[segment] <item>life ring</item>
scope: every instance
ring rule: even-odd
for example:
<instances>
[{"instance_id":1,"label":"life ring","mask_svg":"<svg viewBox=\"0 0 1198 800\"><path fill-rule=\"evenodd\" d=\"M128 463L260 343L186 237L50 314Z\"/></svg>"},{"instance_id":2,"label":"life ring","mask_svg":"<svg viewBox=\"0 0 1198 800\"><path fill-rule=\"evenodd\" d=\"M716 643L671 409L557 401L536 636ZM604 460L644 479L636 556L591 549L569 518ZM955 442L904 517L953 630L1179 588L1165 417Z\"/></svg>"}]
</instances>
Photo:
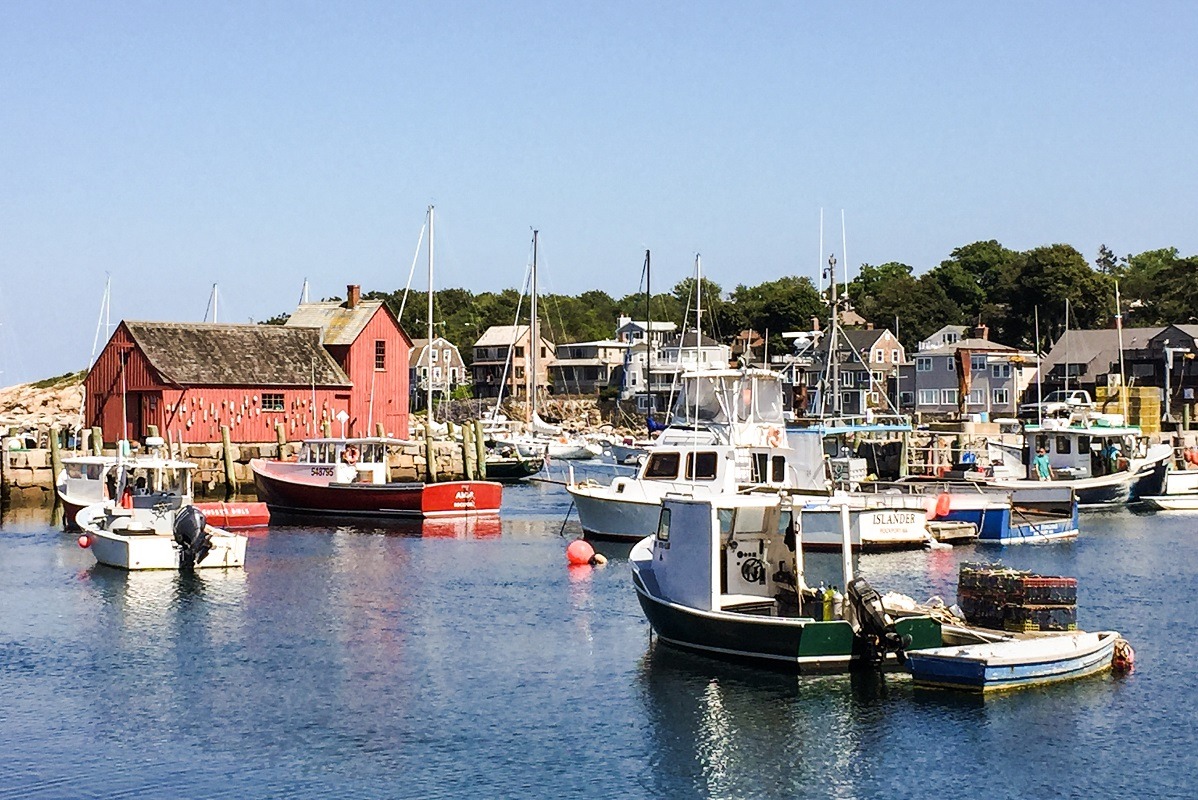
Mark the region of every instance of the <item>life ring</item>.
<instances>
[{"instance_id":1,"label":"life ring","mask_svg":"<svg viewBox=\"0 0 1198 800\"><path fill-rule=\"evenodd\" d=\"M782 443L782 436L781 429L777 427L768 428L766 439L767 445L774 448L780 447Z\"/></svg>"},{"instance_id":2,"label":"life ring","mask_svg":"<svg viewBox=\"0 0 1198 800\"><path fill-rule=\"evenodd\" d=\"M345 463L351 465L358 463L359 459L359 454L357 448L351 445L344 450L342 458Z\"/></svg>"}]
</instances>

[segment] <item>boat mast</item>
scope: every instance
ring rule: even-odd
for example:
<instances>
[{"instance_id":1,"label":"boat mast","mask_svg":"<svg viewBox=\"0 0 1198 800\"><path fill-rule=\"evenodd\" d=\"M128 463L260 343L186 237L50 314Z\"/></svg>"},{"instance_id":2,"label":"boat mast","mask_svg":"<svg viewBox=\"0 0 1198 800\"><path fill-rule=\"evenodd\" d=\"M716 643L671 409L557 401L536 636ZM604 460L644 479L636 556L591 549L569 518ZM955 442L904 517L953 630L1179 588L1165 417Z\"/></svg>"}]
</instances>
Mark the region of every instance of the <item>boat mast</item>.
<instances>
[{"instance_id":1,"label":"boat mast","mask_svg":"<svg viewBox=\"0 0 1198 800\"><path fill-rule=\"evenodd\" d=\"M828 272L831 295L830 301L831 309L828 355L831 373L829 391L832 396L832 410L835 417L839 418L842 412L840 398L839 385L840 375L838 350L839 314L839 303L837 279L835 271L837 261L833 253L828 258Z\"/></svg>"},{"instance_id":2,"label":"boat mast","mask_svg":"<svg viewBox=\"0 0 1198 800\"><path fill-rule=\"evenodd\" d=\"M535 424L537 417L537 355L539 343L538 326L537 285L538 231L533 229L533 256L531 276L530 325L529 359L530 369L526 381L529 392L530 414L530 423Z\"/></svg>"},{"instance_id":3,"label":"boat mast","mask_svg":"<svg viewBox=\"0 0 1198 800\"><path fill-rule=\"evenodd\" d=\"M427 332L428 342L426 346L427 361L426 366L427 371L426 386L427 418L430 431L433 420L433 379L432 364L433 340L433 284L434 262L434 205L429 205L428 210L429 244L428 251L428 263Z\"/></svg>"},{"instance_id":4,"label":"boat mast","mask_svg":"<svg viewBox=\"0 0 1198 800\"><path fill-rule=\"evenodd\" d=\"M653 406L653 400L649 382L650 370L649 366L651 350L650 338L651 330L651 285L650 250L646 249L644 266L646 291L646 322L644 344L645 342L645 366L644 379L646 402L646 410L647 422L652 420Z\"/></svg>"}]
</instances>

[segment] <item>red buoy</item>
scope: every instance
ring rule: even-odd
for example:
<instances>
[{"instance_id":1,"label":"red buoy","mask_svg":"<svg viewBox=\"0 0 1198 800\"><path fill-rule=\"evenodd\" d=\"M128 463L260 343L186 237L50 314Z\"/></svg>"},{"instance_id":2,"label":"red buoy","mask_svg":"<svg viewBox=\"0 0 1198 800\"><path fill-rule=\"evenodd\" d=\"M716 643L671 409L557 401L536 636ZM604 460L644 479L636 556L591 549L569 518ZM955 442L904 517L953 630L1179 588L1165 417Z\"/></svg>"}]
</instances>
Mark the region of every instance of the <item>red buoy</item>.
<instances>
[{"instance_id":1,"label":"red buoy","mask_svg":"<svg viewBox=\"0 0 1198 800\"><path fill-rule=\"evenodd\" d=\"M77 542L80 547L85 549L91 546L91 539L89 535L85 533L81 535L77 538Z\"/></svg>"},{"instance_id":2,"label":"red buoy","mask_svg":"<svg viewBox=\"0 0 1198 800\"><path fill-rule=\"evenodd\" d=\"M951 510L951 496L947 493L942 493L937 497L935 509L937 517L945 517Z\"/></svg>"},{"instance_id":3,"label":"red buoy","mask_svg":"<svg viewBox=\"0 0 1198 800\"><path fill-rule=\"evenodd\" d=\"M568 545L566 553L568 562L572 565L590 564L595 555L595 551L589 543L582 539L576 539Z\"/></svg>"}]
</instances>

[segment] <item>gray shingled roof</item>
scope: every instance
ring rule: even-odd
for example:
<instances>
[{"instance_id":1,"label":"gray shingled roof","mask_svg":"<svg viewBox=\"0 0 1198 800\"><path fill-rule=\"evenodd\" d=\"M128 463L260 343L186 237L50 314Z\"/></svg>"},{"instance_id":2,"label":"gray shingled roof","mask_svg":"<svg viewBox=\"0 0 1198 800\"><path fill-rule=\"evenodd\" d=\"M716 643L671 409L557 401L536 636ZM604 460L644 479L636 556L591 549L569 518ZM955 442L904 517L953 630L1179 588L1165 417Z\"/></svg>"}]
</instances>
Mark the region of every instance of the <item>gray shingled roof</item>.
<instances>
[{"instance_id":1,"label":"gray shingled roof","mask_svg":"<svg viewBox=\"0 0 1198 800\"><path fill-rule=\"evenodd\" d=\"M1061 336L1044 359L1041 366L1042 374L1046 375L1059 365L1065 363L1086 365L1084 374L1093 380L1095 376L1106 374L1119 358L1119 332L1115 329L1073 330ZM1165 329L1161 326L1150 328L1126 328L1121 332L1124 351L1146 348L1150 339Z\"/></svg>"},{"instance_id":2,"label":"gray shingled roof","mask_svg":"<svg viewBox=\"0 0 1198 800\"><path fill-rule=\"evenodd\" d=\"M165 380L178 385L243 385L306 386L314 383L324 386L349 386L352 382L321 344L319 329L271 325L149 322L125 321L125 325L135 343Z\"/></svg>"},{"instance_id":3,"label":"gray shingled roof","mask_svg":"<svg viewBox=\"0 0 1198 800\"><path fill-rule=\"evenodd\" d=\"M287 326L323 329L323 340L326 345L351 345L357 338L379 308L385 303L381 300L361 300L354 309L350 309L342 301L329 301L299 304L286 323Z\"/></svg>"},{"instance_id":4,"label":"gray shingled roof","mask_svg":"<svg viewBox=\"0 0 1198 800\"><path fill-rule=\"evenodd\" d=\"M912 356L916 357L950 355L961 349L976 351L1017 352L1017 348L1001 344L987 339L973 338L964 338L954 343L931 349L919 351Z\"/></svg>"}]
</instances>

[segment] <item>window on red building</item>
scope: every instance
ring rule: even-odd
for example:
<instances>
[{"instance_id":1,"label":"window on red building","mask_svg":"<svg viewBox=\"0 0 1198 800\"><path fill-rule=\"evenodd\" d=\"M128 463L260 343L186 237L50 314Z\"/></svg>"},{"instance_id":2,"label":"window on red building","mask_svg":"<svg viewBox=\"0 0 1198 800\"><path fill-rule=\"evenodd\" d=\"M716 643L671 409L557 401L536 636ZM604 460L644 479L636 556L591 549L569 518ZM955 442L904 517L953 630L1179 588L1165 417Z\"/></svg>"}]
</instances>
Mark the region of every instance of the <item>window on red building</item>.
<instances>
[{"instance_id":1,"label":"window on red building","mask_svg":"<svg viewBox=\"0 0 1198 800\"><path fill-rule=\"evenodd\" d=\"M375 340L375 370L386 370L386 344L385 340Z\"/></svg>"}]
</instances>

